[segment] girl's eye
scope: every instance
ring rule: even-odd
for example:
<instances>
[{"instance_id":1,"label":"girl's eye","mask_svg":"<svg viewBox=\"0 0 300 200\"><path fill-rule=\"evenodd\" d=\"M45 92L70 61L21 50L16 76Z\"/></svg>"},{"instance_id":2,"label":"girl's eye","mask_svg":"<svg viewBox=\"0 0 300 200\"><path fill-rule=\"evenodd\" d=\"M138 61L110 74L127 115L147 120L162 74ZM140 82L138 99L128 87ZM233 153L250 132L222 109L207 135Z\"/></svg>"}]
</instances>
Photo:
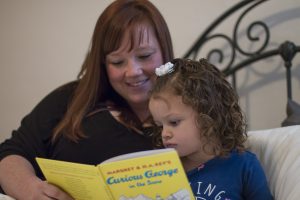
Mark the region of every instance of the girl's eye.
<instances>
[{"instance_id":1,"label":"girl's eye","mask_svg":"<svg viewBox=\"0 0 300 200\"><path fill-rule=\"evenodd\" d=\"M168 123L172 126L177 126L180 122L180 120L173 120Z\"/></svg>"}]
</instances>

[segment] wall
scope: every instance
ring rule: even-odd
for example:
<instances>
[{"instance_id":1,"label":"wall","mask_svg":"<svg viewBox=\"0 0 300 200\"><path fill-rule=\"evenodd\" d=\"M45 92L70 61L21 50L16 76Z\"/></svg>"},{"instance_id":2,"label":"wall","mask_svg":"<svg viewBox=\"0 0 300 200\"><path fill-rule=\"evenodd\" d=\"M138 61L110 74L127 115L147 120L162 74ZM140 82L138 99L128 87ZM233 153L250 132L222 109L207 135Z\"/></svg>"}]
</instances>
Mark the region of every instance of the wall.
<instances>
[{"instance_id":1,"label":"wall","mask_svg":"<svg viewBox=\"0 0 300 200\"><path fill-rule=\"evenodd\" d=\"M63 0L59 1L43 0L28 0L24 1L14 0L0 0L0 91L1 95L0 102L0 141L10 136L12 130L18 127L21 119L49 92L65 82L75 79L87 51L95 23L100 13L112 1L108 0L90 0L86 1L76 0ZM241 97L241 103L248 116L250 129L260 129L278 127L285 116L286 94L283 71L279 68L283 63L275 58L267 61L267 64L275 65L275 69L254 68L244 74L238 86ZM176 58L182 56L195 41L203 31L218 15L238 1L239 0L217 0L213 1L197 0L152 0L165 17L170 29L173 38ZM273 0L268 2L250 18L257 17L264 19L272 26L271 31L277 34L275 40L279 43L287 39L299 44L299 18L300 2L296 0ZM297 56L293 70L294 75L293 82L293 96L296 101L300 102L299 60ZM274 70L277 74L268 81L261 81L256 84L252 80L262 80L270 70ZM232 25L225 25L219 29L225 32L232 30ZM271 45L276 46L276 41Z\"/></svg>"}]
</instances>

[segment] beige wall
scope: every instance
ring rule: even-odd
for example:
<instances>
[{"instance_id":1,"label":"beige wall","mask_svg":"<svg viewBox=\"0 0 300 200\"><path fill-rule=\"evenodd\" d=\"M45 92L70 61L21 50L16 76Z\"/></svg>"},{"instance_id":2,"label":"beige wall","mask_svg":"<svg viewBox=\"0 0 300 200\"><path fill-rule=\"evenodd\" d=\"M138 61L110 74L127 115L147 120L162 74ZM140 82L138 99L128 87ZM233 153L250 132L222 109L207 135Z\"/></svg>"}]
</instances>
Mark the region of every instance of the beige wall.
<instances>
[{"instance_id":1,"label":"beige wall","mask_svg":"<svg viewBox=\"0 0 300 200\"><path fill-rule=\"evenodd\" d=\"M88 48L94 25L100 13L112 1L108 0L28 0L24 1L16 0L0 0L0 135L0 141L10 136L11 130L17 128L23 116L30 112L33 107L49 92L65 82L75 79ZM286 93L283 70L279 69L283 63L274 57L243 74L239 84L242 105L249 118L250 130L278 127L285 116L285 109ZM173 37L176 58L182 56L202 32L222 11L239 1L237 0L216 0L212 1L204 0L153 0L152 2L159 8L165 17ZM271 0L257 10L254 15L250 15L246 20L261 19L265 19L271 26L271 31L274 36L273 46L287 39L294 41L300 45L299 31L300 11L300 0ZM295 60L293 84L293 95L295 100L300 102L300 63L298 55ZM226 32L232 29L232 25L226 24L219 29ZM266 81L261 80L270 72L274 73L270 80ZM274 65L276 68L265 68L266 65ZM255 84L252 80L258 80Z\"/></svg>"}]
</instances>

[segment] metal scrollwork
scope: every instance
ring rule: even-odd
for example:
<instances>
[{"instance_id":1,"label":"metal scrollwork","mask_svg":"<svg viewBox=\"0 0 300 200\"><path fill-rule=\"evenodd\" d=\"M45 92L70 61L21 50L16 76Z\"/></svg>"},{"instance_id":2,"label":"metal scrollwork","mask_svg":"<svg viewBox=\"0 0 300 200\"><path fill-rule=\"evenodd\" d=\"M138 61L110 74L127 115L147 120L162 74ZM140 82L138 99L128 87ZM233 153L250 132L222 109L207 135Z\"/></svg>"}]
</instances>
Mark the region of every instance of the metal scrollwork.
<instances>
[{"instance_id":1,"label":"metal scrollwork","mask_svg":"<svg viewBox=\"0 0 300 200\"><path fill-rule=\"evenodd\" d=\"M278 48L266 50L270 40L270 31L267 25L262 21L255 21L249 24L246 30L247 39L251 40L251 44L257 44L255 50L247 51L241 47L239 43L240 39L238 33L241 23L245 18L248 13L260 4L265 2L268 0L243 0L238 3L218 17L203 33L196 42L187 52L183 57L195 59L204 45L218 38L224 39L227 44L226 48L212 48L207 54L206 58L210 61L212 56L216 54L218 58L216 66L220 68L226 76L232 76L232 84L235 89L236 87L236 72L250 64L262 59L277 55L280 55L285 62L288 98L292 100L291 83L291 74L290 69L292 65L292 60L297 52L300 52L300 47L289 41L282 43ZM224 20L242 8L246 8L238 18L234 27L232 37L219 33L213 33L216 27L223 22ZM237 55L247 57L238 62ZM258 36L253 35L255 29L260 31ZM224 51L229 49L231 54L225 56Z\"/></svg>"},{"instance_id":2,"label":"metal scrollwork","mask_svg":"<svg viewBox=\"0 0 300 200\"><path fill-rule=\"evenodd\" d=\"M223 67L223 71L228 71L234 62L236 58L236 51L244 55L250 56L254 54L258 54L265 49L269 41L270 35L268 27L265 23L260 21L256 21L250 24L247 30L247 37L252 41L259 41L260 39L259 37L255 37L251 35L252 31L255 27L262 27L264 31L266 36L261 47L254 52L248 52L244 50L239 46L237 38L239 25L248 12L257 6L262 3L268 0L252 1L254 0L246 0L242 1L227 11L213 22L211 26L210 25L188 52L183 56L186 58L190 58L195 59L204 45L209 41L219 38L224 39L228 43L231 53L231 55L226 59L226 63L224 64L224 49L220 48L215 48L209 51L206 57L208 60L216 53L219 57L218 61L220 65L226 65ZM233 33L232 38L224 34L211 34L216 27L228 17L241 8L249 4L253 4L243 12L237 20L236 24L235 24Z\"/></svg>"},{"instance_id":3,"label":"metal scrollwork","mask_svg":"<svg viewBox=\"0 0 300 200\"><path fill-rule=\"evenodd\" d=\"M207 42L214 39L219 38L224 39L228 43L231 50L230 58L225 68L225 71L228 66L231 66L234 61L235 57L235 51L233 41L227 36L223 34L216 34L206 38L208 39L204 42ZM221 64L224 62L224 57L225 57L222 49L220 48L213 48L208 52L207 57L208 60L211 60L212 55L213 55L217 54L219 58L218 62ZM200 48L199 49L200 51ZM195 60L195 57L194 58Z\"/></svg>"},{"instance_id":4,"label":"metal scrollwork","mask_svg":"<svg viewBox=\"0 0 300 200\"><path fill-rule=\"evenodd\" d=\"M269 42L270 36L270 32L268 27L264 22L260 21L256 21L250 24L247 29L247 35L248 39L252 41L252 42L257 41L261 40L260 39L259 37L255 37L251 35L251 34L255 28L256 27L261 27L264 31L266 36L264 41L262 42L262 46L255 51L249 52L248 52L244 50L239 46L238 39L238 31L239 25L240 25L242 20L246 15L247 13L264 1L259 1L244 11L238 19L235 26L233 33L233 39L235 46L236 49L242 54L247 56L251 56L255 54L259 54L260 52L264 51L267 46Z\"/></svg>"}]
</instances>

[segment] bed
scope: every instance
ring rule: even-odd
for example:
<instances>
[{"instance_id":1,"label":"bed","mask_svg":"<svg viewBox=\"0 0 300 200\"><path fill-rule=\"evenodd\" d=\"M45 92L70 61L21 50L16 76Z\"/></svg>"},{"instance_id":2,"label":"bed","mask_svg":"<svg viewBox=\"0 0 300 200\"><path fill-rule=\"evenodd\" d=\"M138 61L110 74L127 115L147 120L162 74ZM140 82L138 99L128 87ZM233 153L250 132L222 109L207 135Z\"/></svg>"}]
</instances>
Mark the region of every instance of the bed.
<instances>
[{"instance_id":1,"label":"bed","mask_svg":"<svg viewBox=\"0 0 300 200\"><path fill-rule=\"evenodd\" d=\"M290 26L298 26L300 15L293 14L294 10L288 10L279 14L279 11L270 12L270 14L261 19L255 17L256 13L263 12L267 9L270 9L277 1L257 0L245 0L239 2L227 10L208 26L198 39L186 53L183 57L194 59L205 57L222 70L239 93L241 100L241 105L244 109L249 125L249 129L253 130L265 128L275 128L280 126L284 126L300 124L300 95L299 91L300 83L300 62L299 58L300 46L293 42L288 35L280 42L276 37L276 32L283 32L284 26L279 30L274 24L286 24L293 20L298 23L291 24ZM299 102L293 99L293 83L294 85L294 92L297 96ZM231 28L222 29L223 24ZM265 8L260 10L259 7ZM259 111L254 112L255 109Z\"/></svg>"},{"instance_id":2,"label":"bed","mask_svg":"<svg viewBox=\"0 0 300 200\"><path fill-rule=\"evenodd\" d=\"M267 176L272 194L276 200L296 200L300 199L300 106L298 102L293 99L293 84L300 83L300 71L299 62L294 66L295 59L300 51L300 46L289 39L288 34L285 41L274 41L271 32L270 26L274 25L275 21L266 23L267 16L262 20L247 20L246 18L256 9L261 6L270 6L275 1L259 0L245 0L239 2L227 10L213 21L205 30L184 56L186 58L197 59L204 57L221 69L232 84L241 98L244 98L244 111L249 124L249 128L247 145L251 151L255 152L261 163ZM280 121L278 121L271 126L252 126L253 115L252 111L256 106L261 104L266 108L270 103L277 107L281 107L281 113L275 113L262 111L257 115L279 115L284 118ZM264 92L260 93L262 100L252 104L247 101L256 95L255 90L270 85L274 85L274 80L281 80L274 93L275 96L279 96L282 100L278 102L266 100L269 92ZM220 27L227 20L233 21L232 31L228 33L219 33ZM245 82L249 80L249 72L255 72L262 77L250 81L250 86L246 87ZM271 60L276 62L275 69L264 69L263 74L260 70ZM263 125L270 117L262 117L260 120ZM246 28L241 28L244 21L248 22ZM213 43L214 40L223 41ZM247 45L244 39L247 38ZM295 93L298 95L299 89ZM256 67L260 67L257 71Z\"/></svg>"}]
</instances>

